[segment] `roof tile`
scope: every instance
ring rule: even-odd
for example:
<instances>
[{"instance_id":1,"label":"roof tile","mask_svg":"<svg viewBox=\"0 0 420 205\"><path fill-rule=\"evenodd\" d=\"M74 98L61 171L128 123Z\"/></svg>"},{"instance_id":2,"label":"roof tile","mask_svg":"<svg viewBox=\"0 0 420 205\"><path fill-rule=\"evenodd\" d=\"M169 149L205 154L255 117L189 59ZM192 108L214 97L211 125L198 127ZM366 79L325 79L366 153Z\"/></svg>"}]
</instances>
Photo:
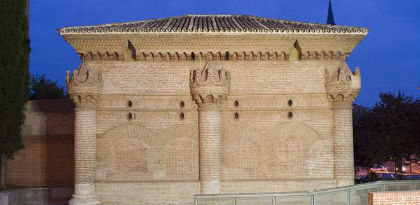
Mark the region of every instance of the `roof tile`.
<instances>
[{"instance_id":1,"label":"roof tile","mask_svg":"<svg viewBox=\"0 0 420 205\"><path fill-rule=\"evenodd\" d=\"M311 23L259 17L246 15L185 15L185 16L130 22L87 26L78 26L62 28L58 29L60 34L75 33L130 33L153 32L261 32L284 32L291 33L295 32L302 33L367 33L367 29L359 27L331 25Z\"/></svg>"}]
</instances>

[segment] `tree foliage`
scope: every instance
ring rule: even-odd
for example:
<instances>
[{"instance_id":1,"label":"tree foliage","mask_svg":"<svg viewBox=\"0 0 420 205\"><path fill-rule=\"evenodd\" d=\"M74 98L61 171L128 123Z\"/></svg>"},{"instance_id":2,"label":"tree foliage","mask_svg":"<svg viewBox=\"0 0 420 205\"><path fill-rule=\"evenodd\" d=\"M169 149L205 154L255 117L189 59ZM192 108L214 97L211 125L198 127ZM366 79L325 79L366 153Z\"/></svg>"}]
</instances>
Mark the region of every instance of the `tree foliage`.
<instances>
[{"instance_id":1,"label":"tree foliage","mask_svg":"<svg viewBox=\"0 0 420 205\"><path fill-rule=\"evenodd\" d=\"M31 76L30 85L30 91L29 98L30 100L51 99L62 99L66 98L63 87L62 87L57 84L58 83L46 78L44 74L39 76Z\"/></svg>"},{"instance_id":2,"label":"tree foliage","mask_svg":"<svg viewBox=\"0 0 420 205\"><path fill-rule=\"evenodd\" d=\"M354 112L354 137L355 159L356 165L367 167L375 163L379 163L387 161L391 159L396 162L396 167L401 167L401 160L404 156L407 160L410 154L419 154L420 150L420 100L400 93L396 95L391 93L380 93L380 102L376 103L372 110L368 110L363 112Z\"/></svg>"},{"instance_id":3,"label":"tree foliage","mask_svg":"<svg viewBox=\"0 0 420 205\"><path fill-rule=\"evenodd\" d=\"M29 55L30 51L28 29L29 31L28 20L26 13L26 0L1 0L0 3L0 154L4 154L7 158L11 158L15 152L24 147L20 132L20 128L24 121L24 117L23 110L28 98L29 70Z\"/></svg>"}]
</instances>

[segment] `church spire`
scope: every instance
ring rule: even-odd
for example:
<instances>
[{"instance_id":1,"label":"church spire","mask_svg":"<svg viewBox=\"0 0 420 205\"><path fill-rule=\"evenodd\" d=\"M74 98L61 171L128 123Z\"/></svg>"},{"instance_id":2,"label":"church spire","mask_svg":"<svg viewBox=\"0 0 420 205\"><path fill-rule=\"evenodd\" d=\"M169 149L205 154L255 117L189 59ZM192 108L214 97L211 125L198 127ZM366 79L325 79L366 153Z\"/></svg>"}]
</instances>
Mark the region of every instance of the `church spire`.
<instances>
[{"instance_id":1,"label":"church spire","mask_svg":"<svg viewBox=\"0 0 420 205\"><path fill-rule=\"evenodd\" d=\"M335 23L333 13L331 4L331 0L329 0L329 6L328 11L327 24L334 25L335 25Z\"/></svg>"}]
</instances>

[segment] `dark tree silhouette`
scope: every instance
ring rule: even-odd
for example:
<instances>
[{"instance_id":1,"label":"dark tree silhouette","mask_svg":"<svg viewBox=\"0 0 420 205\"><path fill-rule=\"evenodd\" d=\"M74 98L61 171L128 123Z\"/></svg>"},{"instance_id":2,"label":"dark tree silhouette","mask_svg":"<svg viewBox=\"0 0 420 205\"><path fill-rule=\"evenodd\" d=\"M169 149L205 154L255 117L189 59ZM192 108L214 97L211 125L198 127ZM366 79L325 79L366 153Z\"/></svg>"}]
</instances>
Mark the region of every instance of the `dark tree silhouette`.
<instances>
[{"instance_id":1,"label":"dark tree silhouette","mask_svg":"<svg viewBox=\"0 0 420 205\"><path fill-rule=\"evenodd\" d=\"M367 167L375 163L380 163L390 159L394 160L396 167L401 170L403 156L406 160L412 154L419 154L420 150L420 101L410 96L406 96L400 92L396 95L391 93L380 93L380 102L376 103L372 110L356 113L354 115L354 137L355 159L356 165Z\"/></svg>"},{"instance_id":2,"label":"dark tree silhouette","mask_svg":"<svg viewBox=\"0 0 420 205\"><path fill-rule=\"evenodd\" d=\"M24 121L24 117L23 110L28 98L29 68L29 55L30 51L28 18L26 11L26 0L1 0L0 3L0 144L1 166L1 182L0 186L4 187L6 184L6 165L7 159L11 159L17 151L24 147L22 138L20 132L21 126Z\"/></svg>"},{"instance_id":3,"label":"dark tree silhouette","mask_svg":"<svg viewBox=\"0 0 420 205\"><path fill-rule=\"evenodd\" d=\"M62 99L66 98L63 87L62 87L57 84L58 83L46 78L44 74L39 76L31 76L30 87L29 99L31 100L50 99Z\"/></svg>"}]
</instances>

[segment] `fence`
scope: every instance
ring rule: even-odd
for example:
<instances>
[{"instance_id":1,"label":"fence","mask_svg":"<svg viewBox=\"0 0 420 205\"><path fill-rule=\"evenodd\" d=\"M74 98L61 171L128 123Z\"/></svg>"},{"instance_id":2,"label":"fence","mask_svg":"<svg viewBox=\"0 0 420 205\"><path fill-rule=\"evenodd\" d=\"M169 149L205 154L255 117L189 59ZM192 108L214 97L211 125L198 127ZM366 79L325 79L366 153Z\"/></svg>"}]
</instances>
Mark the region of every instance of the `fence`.
<instances>
[{"instance_id":1,"label":"fence","mask_svg":"<svg viewBox=\"0 0 420 205\"><path fill-rule=\"evenodd\" d=\"M254 204L263 205L368 205L368 192L394 191L420 190L420 180L414 180L412 181L381 181L370 183L344 187L320 190L311 192L297 192L277 193L243 194L220 194L198 195L194 195L194 205L256 205Z\"/></svg>"}]
</instances>

